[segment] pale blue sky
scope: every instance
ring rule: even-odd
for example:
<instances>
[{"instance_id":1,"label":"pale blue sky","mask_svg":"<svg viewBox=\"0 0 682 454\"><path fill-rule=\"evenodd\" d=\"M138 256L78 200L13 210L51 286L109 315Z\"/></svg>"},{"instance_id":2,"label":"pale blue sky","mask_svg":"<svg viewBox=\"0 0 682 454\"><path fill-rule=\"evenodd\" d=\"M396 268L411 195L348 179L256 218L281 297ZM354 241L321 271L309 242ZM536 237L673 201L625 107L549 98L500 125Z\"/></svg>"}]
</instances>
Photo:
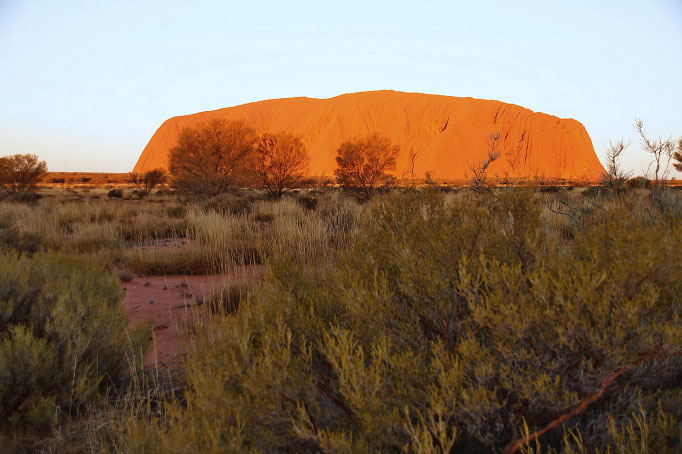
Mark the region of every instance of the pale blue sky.
<instances>
[{"instance_id":1,"label":"pale blue sky","mask_svg":"<svg viewBox=\"0 0 682 454\"><path fill-rule=\"evenodd\" d=\"M329 97L348 92L388 89L501 100L562 117L573 117L585 124L601 159L609 138L635 141L626 153L624 164L640 173L649 160L639 149L633 127L635 116L641 116L651 134L682 136L682 0L466 1L251 1L56 1L0 0L0 155L30 152L39 154L53 171L130 171L153 132L168 117L272 98L300 96Z\"/></svg>"}]
</instances>

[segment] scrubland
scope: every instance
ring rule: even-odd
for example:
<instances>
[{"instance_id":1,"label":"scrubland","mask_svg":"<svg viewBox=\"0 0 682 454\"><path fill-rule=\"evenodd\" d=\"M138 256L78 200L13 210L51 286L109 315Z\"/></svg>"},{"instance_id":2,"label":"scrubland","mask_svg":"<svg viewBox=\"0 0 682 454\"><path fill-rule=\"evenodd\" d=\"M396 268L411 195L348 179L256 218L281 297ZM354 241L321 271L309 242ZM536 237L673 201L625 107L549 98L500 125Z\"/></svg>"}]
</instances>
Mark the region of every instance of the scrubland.
<instances>
[{"instance_id":1,"label":"scrubland","mask_svg":"<svg viewBox=\"0 0 682 454\"><path fill-rule=\"evenodd\" d=\"M670 188L628 188L617 193L603 188L515 186L479 191L447 187L397 188L362 203L336 189L301 189L274 200L257 191L236 191L208 199L184 199L164 189L141 199L127 190L122 198L108 197L105 190L47 189L39 200L0 201L0 446L8 452L421 452L626 452L673 453L682 450L682 261L682 193ZM246 285L222 288L209 298L211 313L194 327L184 363L170 368L146 368L142 359L150 345L151 326L128 327L120 283L138 275L212 274L259 263L265 271Z\"/></svg>"}]
</instances>

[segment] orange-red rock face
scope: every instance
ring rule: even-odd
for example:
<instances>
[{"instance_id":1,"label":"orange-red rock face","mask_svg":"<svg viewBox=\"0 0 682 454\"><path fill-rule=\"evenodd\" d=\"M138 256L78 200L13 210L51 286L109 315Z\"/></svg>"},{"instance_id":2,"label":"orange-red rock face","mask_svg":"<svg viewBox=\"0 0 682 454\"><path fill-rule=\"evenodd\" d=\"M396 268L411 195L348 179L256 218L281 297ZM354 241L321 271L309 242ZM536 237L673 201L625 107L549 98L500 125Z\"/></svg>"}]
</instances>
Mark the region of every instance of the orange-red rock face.
<instances>
[{"instance_id":1,"label":"orange-red rock face","mask_svg":"<svg viewBox=\"0 0 682 454\"><path fill-rule=\"evenodd\" d=\"M142 172L160 167L168 169L168 152L175 144L182 127L192 127L214 118L248 118L259 133L285 130L302 136L310 149L310 176L334 176L336 149L341 142L360 134L376 131L402 146L395 175L422 178L428 170L438 179L453 180L471 177L470 167L486 157L488 148L487 139L490 134L499 132L502 155L490 168L490 175L532 176L566 178L596 178L603 170L589 136L581 123L573 119L563 119L497 101L389 91L376 91L347 94L327 99L291 98L262 101L218 110L171 118L162 124L145 147L133 171Z\"/></svg>"}]
</instances>

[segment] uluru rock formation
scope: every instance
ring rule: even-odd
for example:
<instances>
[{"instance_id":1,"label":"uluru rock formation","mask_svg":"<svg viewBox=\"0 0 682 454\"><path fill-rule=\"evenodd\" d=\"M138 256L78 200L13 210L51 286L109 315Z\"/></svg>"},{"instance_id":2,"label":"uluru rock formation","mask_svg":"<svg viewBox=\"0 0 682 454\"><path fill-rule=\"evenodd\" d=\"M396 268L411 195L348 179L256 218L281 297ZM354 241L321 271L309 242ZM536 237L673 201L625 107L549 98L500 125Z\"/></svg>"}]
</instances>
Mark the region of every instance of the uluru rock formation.
<instances>
[{"instance_id":1,"label":"uluru rock formation","mask_svg":"<svg viewBox=\"0 0 682 454\"><path fill-rule=\"evenodd\" d=\"M489 134L500 133L498 143L502 156L490 168L490 175L535 176L554 178L595 178L604 171L594 151L590 137L581 123L573 119L564 119L498 101L390 91L374 91L346 94L327 99L307 98L303 97L267 100L217 110L169 118L155 133L143 151L133 171L142 172L156 168L168 168L168 152L175 144L182 127L193 127L215 118L229 119L248 118L259 133L285 130L301 136L308 145L311 159L309 172L311 176L332 176L336 165L336 151L340 143L357 135L375 132L388 137L402 148L395 175L422 179L428 170L438 179L457 180L471 175L470 167L487 156Z\"/></svg>"}]
</instances>

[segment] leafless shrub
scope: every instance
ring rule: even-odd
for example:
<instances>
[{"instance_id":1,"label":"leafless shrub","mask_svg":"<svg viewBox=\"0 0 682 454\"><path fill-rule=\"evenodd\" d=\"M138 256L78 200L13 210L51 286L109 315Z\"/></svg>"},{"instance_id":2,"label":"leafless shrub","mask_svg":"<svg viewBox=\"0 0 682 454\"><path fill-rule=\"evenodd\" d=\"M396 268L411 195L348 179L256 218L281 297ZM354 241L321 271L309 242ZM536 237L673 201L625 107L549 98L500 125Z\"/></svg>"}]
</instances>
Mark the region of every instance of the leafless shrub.
<instances>
[{"instance_id":1,"label":"leafless shrub","mask_svg":"<svg viewBox=\"0 0 682 454\"><path fill-rule=\"evenodd\" d=\"M640 137L640 142L643 150L653 156L652 160L647 169L647 174L651 173L653 167L654 184L658 186L660 180L666 178L669 173L670 162L673 157L673 153L675 148L675 144L671 136L666 139L659 137L655 139L648 137L644 128L643 120L636 118L635 127Z\"/></svg>"},{"instance_id":2,"label":"leafless shrub","mask_svg":"<svg viewBox=\"0 0 682 454\"><path fill-rule=\"evenodd\" d=\"M490 165L501 156L498 143L501 134L497 132L489 135L487 140L488 148L487 157L476 164L469 164L469 168L473 174L470 183L471 189L478 192L482 192L487 190L488 177L487 173Z\"/></svg>"},{"instance_id":3,"label":"leafless shrub","mask_svg":"<svg viewBox=\"0 0 682 454\"><path fill-rule=\"evenodd\" d=\"M609 146L606 151L605 155L607 162L606 170L604 174L602 174L600 181L602 185L617 192L621 191L625 188L626 184L632 175L632 172L627 172L623 170L620 164L620 156L629 144L625 144L622 139L615 143L609 142Z\"/></svg>"}]
</instances>

